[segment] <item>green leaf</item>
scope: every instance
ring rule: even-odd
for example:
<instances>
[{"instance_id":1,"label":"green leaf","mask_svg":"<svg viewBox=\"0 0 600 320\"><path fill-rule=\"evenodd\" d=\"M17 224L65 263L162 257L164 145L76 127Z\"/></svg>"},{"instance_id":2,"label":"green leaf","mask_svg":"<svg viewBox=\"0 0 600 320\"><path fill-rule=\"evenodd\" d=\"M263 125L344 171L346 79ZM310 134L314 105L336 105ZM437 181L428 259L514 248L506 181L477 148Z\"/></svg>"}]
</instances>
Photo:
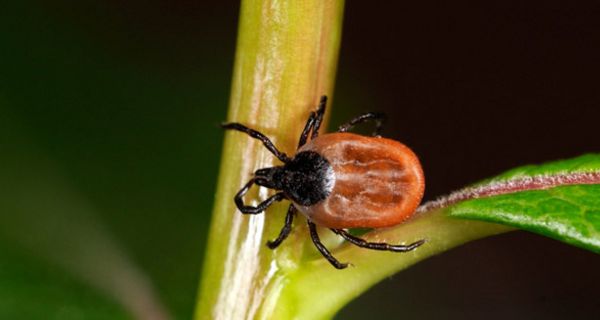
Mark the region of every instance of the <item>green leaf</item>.
<instances>
[{"instance_id":1,"label":"green leaf","mask_svg":"<svg viewBox=\"0 0 600 320\"><path fill-rule=\"evenodd\" d=\"M479 220L504 224L533 232L595 252L600 254L600 184L600 155L591 154L572 159L553 162L537 166L527 166L515 169L473 187L460 191L455 194L468 193L476 189L497 189L497 195L464 201L449 207L448 214L453 217ZM502 194L507 186L524 185L524 190L517 186L518 192ZM542 182L531 188L532 181Z\"/></svg>"}]
</instances>

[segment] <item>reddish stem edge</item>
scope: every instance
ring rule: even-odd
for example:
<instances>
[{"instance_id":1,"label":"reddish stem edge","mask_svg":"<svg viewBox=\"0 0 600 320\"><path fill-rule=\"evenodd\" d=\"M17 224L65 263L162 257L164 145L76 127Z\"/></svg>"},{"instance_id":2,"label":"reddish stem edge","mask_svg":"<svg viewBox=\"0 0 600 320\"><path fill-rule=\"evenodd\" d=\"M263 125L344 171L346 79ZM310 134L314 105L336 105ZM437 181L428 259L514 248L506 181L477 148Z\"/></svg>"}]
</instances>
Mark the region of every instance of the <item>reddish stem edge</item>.
<instances>
[{"instance_id":1,"label":"reddish stem edge","mask_svg":"<svg viewBox=\"0 0 600 320\"><path fill-rule=\"evenodd\" d=\"M502 181L493 181L488 184L472 187L467 187L456 191L432 201L426 202L417 209L417 213L422 213L446 207L461 201L512 193L523 191L547 189L560 186L584 184L600 184L600 171L591 171L587 172L580 172L564 173L515 178Z\"/></svg>"}]
</instances>

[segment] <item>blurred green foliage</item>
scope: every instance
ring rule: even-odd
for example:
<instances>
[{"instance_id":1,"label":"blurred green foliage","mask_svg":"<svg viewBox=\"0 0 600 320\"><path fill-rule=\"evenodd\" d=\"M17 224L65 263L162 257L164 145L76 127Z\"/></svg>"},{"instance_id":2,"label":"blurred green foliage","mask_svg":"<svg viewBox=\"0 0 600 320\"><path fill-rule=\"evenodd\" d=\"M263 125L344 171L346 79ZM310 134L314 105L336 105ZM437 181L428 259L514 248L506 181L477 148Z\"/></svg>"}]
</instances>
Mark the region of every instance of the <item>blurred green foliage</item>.
<instances>
[{"instance_id":1,"label":"blurred green foliage","mask_svg":"<svg viewBox=\"0 0 600 320\"><path fill-rule=\"evenodd\" d=\"M0 318L5 319L112 319L127 319L123 309L105 296L99 294L59 268L48 266L47 262L10 247L0 241L0 278L2 282L0 289Z\"/></svg>"},{"instance_id":2,"label":"blurred green foliage","mask_svg":"<svg viewBox=\"0 0 600 320\"><path fill-rule=\"evenodd\" d=\"M67 217L78 216L71 202L86 202L84 217L93 217L86 225L103 230L153 282L162 300L177 318L191 317L211 207L222 133L216 126L225 117L234 39L221 44L227 54L217 55L200 45L176 47L157 39L146 41L152 33L129 21L127 14L110 2L73 5L15 1L4 4L0 16L0 150L0 215L1 277L0 296L14 298L1 301L0 316L20 314L25 318L37 318L36 313L59 318L70 312L87 317L86 310L96 309L112 318L120 308L106 297L96 298L78 277L65 276L69 269L57 267L60 245L46 245L77 227L69 217L57 222L51 214L69 211ZM58 227L41 236L35 221L54 222ZM64 308L53 310L41 306L51 298ZM184 42L186 35L158 35ZM31 211L14 210L19 203L26 203ZM39 185L43 185L33 193L26 181ZM36 207L36 203L52 203L53 208ZM38 198L47 195L54 197L50 202ZM70 189L67 193L53 192L62 188ZM212 36L206 35L202 40L210 42ZM188 64L192 55L196 64Z\"/></svg>"}]
</instances>

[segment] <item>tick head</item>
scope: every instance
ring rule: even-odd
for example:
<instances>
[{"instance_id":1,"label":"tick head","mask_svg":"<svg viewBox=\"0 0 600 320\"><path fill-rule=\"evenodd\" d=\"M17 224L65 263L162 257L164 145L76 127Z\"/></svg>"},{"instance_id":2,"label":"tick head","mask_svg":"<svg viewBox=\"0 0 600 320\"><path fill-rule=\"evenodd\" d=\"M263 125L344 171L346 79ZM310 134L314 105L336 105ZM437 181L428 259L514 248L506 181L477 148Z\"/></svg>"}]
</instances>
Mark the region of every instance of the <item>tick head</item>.
<instances>
[{"instance_id":1,"label":"tick head","mask_svg":"<svg viewBox=\"0 0 600 320\"><path fill-rule=\"evenodd\" d=\"M254 172L255 180L257 185L272 189L281 190L283 189L284 172L284 168L281 166L272 167L264 168L258 170Z\"/></svg>"},{"instance_id":2,"label":"tick head","mask_svg":"<svg viewBox=\"0 0 600 320\"><path fill-rule=\"evenodd\" d=\"M283 166L278 166L259 169L254 174L255 183L260 186L283 191L287 198L298 204L305 206L310 206L324 199L331 193L335 181L335 177L332 167L326 159L317 153L312 151L305 151L299 153L290 161Z\"/></svg>"},{"instance_id":3,"label":"tick head","mask_svg":"<svg viewBox=\"0 0 600 320\"><path fill-rule=\"evenodd\" d=\"M281 185L283 192L287 195L289 199L300 205L307 206L313 205L326 198L331 192L335 183L335 177L332 166L325 158L316 152L312 151L304 151L298 153L291 161L285 164L283 168Z\"/></svg>"}]
</instances>

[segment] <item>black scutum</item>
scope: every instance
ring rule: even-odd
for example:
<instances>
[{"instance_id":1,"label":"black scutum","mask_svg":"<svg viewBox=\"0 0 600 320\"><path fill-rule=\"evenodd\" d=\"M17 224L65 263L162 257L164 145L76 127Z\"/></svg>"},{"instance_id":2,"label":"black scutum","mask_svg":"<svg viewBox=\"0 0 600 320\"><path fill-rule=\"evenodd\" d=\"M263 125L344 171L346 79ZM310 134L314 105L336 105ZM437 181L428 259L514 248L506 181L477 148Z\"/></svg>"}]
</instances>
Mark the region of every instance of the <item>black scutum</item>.
<instances>
[{"instance_id":1,"label":"black scutum","mask_svg":"<svg viewBox=\"0 0 600 320\"><path fill-rule=\"evenodd\" d=\"M329 161L315 151L306 151L296 154L294 158L284 166L283 191L289 198L300 205L307 206L313 205L325 199L331 193L331 189L333 185L333 171Z\"/></svg>"}]
</instances>

